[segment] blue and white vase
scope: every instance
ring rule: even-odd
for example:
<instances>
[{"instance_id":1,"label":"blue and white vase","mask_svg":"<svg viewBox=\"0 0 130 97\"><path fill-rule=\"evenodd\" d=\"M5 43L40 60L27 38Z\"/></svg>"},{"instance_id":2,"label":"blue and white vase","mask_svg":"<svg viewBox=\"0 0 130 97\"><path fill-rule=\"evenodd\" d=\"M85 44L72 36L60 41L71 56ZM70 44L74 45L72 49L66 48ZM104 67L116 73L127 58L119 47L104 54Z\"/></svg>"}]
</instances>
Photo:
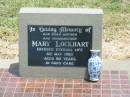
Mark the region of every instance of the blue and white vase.
<instances>
[{"instance_id":1,"label":"blue and white vase","mask_svg":"<svg viewBox=\"0 0 130 97\"><path fill-rule=\"evenodd\" d=\"M102 64L100 57L98 56L100 52L100 50L90 50L91 54L91 56L88 60L88 68L89 80L92 81L97 81L101 78L99 78L100 76L101 66L101 62Z\"/></svg>"}]
</instances>

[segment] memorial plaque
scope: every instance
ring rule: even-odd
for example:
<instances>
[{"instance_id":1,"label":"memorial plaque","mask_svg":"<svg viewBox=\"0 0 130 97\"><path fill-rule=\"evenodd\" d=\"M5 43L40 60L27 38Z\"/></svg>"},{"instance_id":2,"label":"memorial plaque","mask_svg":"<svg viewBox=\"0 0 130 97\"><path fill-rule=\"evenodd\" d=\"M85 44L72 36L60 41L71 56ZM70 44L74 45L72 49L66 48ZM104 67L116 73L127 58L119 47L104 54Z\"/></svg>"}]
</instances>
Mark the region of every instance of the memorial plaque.
<instances>
[{"instance_id":1,"label":"memorial plaque","mask_svg":"<svg viewBox=\"0 0 130 97\"><path fill-rule=\"evenodd\" d=\"M28 65L31 66L86 66L86 63L90 55L89 51L92 47L92 26L67 26L41 25L28 25Z\"/></svg>"},{"instance_id":2,"label":"memorial plaque","mask_svg":"<svg viewBox=\"0 0 130 97\"><path fill-rule=\"evenodd\" d=\"M87 74L87 63L89 56L90 58L90 54L89 50L92 49L99 49L102 53L102 19L103 13L102 9L97 9L75 8L21 8L19 15L19 68L19 72L20 76L27 77L44 77L49 78L47 77L54 78L84 78L85 74Z\"/></svg>"}]
</instances>

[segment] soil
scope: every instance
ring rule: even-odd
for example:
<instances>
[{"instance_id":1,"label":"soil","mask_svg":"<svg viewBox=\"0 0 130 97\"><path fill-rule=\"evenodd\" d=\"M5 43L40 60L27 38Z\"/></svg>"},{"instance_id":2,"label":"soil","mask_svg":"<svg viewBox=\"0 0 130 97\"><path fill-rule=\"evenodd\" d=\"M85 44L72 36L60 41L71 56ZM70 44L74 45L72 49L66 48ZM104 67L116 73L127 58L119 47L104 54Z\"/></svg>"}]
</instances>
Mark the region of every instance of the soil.
<instances>
[{"instance_id":1,"label":"soil","mask_svg":"<svg viewBox=\"0 0 130 97\"><path fill-rule=\"evenodd\" d=\"M0 59L11 59L18 58L18 42L12 42L0 40Z\"/></svg>"}]
</instances>

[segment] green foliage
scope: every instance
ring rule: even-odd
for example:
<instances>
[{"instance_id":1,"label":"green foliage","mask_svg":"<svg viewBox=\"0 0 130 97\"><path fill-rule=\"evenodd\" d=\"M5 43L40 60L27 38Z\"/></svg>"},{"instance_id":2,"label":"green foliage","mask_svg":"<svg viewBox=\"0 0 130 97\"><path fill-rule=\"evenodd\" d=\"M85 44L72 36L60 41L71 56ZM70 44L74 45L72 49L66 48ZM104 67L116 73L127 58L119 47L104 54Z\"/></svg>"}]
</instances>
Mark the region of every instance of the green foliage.
<instances>
[{"instance_id":1,"label":"green foliage","mask_svg":"<svg viewBox=\"0 0 130 97\"><path fill-rule=\"evenodd\" d=\"M14 29L16 30L18 25L18 19L16 17L12 18L7 18L1 17L0 20L0 26L1 26Z\"/></svg>"},{"instance_id":2,"label":"green foliage","mask_svg":"<svg viewBox=\"0 0 130 97\"><path fill-rule=\"evenodd\" d=\"M108 10L113 11L121 11L121 3L119 2L115 2L111 3L106 6Z\"/></svg>"},{"instance_id":3,"label":"green foliage","mask_svg":"<svg viewBox=\"0 0 130 97\"><path fill-rule=\"evenodd\" d=\"M120 0L1 0L0 3L0 16L9 17L16 17L18 14L20 8L23 7L61 7L59 8L64 7L86 7L99 8L103 8L105 12L106 11L108 10L109 11L120 12L121 10L122 9L127 6L127 8L125 8L126 11L128 7L128 11L130 7L130 6L128 6L130 4L124 3Z\"/></svg>"},{"instance_id":4,"label":"green foliage","mask_svg":"<svg viewBox=\"0 0 130 97\"><path fill-rule=\"evenodd\" d=\"M112 34L119 28L123 28L125 24L126 24L130 25L129 19L129 15L128 15L124 18L125 17L120 14L130 14L130 4L129 0L125 1L127 0L0 0L0 27L8 28L13 30L14 32L18 32L18 14L21 7L56 7L60 8L65 7L63 8L69 7L74 8L72 7L79 8L101 8L103 9L105 14L104 18L105 28L105 33L107 37L111 37L115 34ZM112 31L110 30L113 29ZM120 15L117 15L118 14Z\"/></svg>"}]
</instances>

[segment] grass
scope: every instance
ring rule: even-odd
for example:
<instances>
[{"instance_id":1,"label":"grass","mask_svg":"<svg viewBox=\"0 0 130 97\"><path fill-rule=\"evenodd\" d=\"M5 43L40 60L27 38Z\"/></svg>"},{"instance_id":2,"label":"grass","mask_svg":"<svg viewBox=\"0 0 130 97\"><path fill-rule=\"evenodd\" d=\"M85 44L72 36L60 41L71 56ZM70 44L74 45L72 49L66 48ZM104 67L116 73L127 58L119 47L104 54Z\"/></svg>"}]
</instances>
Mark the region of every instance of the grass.
<instances>
[{"instance_id":1,"label":"grass","mask_svg":"<svg viewBox=\"0 0 130 97\"><path fill-rule=\"evenodd\" d=\"M102 8L104 11L104 37L106 41L112 41L115 37L115 35L120 34L120 32L119 30L123 31L123 29L130 29L130 0L0 0L0 33L3 33L3 31L6 31L6 33L11 33L8 31L14 32L12 33L17 33L18 31L18 13L21 7L57 7L61 8L62 7L67 8L65 7L86 8ZM0 34L0 35L4 35L2 34Z\"/></svg>"},{"instance_id":2,"label":"grass","mask_svg":"<svg viewBox=\"0 0 130 97\"><path fill-rule=\"evenodd\" d=\"M127 33L125 32L129 31L130 27L130 14L128 13L122 14L124 13L109 13L108 15L107 13L104 17L104 37L106 41L107 42L111 41L116 38L118 37L116 36L122 36L123 38L124 33L126 36Z\"/></svg>"}]
</instances>

